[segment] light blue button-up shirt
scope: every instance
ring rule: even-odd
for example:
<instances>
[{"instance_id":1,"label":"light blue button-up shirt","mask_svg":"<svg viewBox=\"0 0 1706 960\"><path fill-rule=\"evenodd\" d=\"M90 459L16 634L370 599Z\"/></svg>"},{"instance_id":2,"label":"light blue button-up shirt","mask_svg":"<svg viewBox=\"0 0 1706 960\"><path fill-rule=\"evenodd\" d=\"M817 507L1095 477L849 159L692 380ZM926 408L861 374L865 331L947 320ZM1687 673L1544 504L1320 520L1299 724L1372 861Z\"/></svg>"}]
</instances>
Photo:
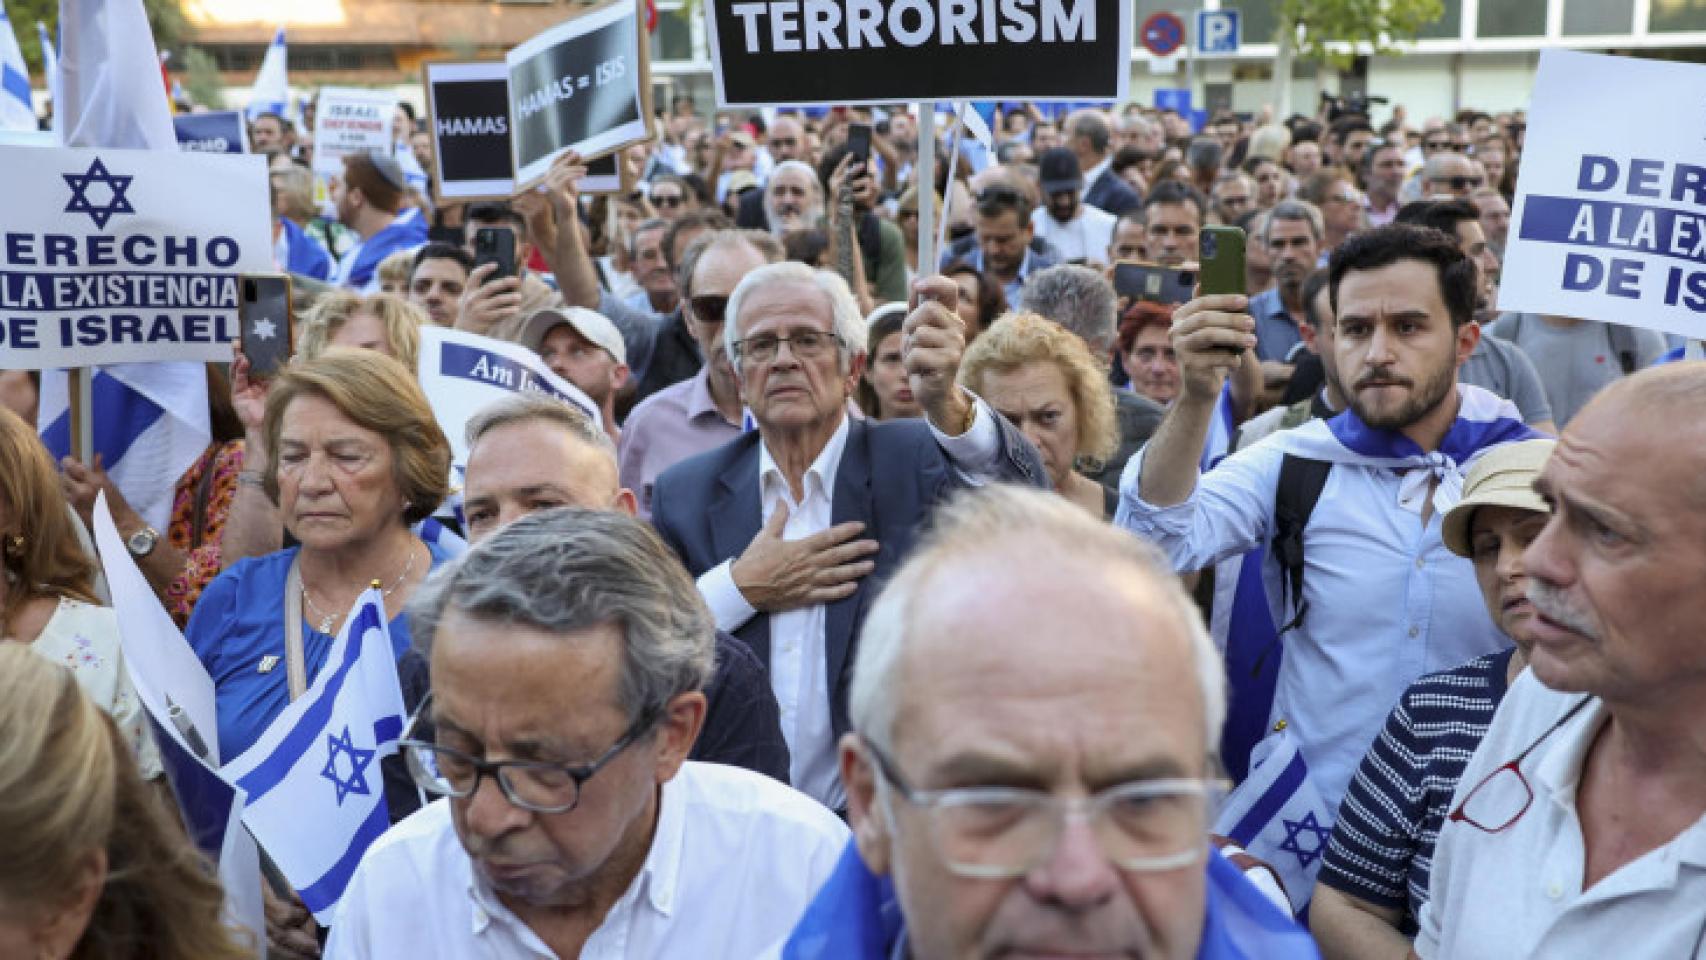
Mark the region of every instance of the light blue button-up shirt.
<instances>
[{"instance_id":1,"label":"light blue button-up shirt","mask_svg":"<svg viewBox=\"0 0 1706 960\"><path fill-rule=\"evenodd\" d=\"M1441 517L1436 510L1424 524L1418 513L1399 505L1401 471L1340 463L1333 468L1305 531L1304 623L1283 637L1284 652L1269 723L1283 718L1297 738L1315 787L1335 811L1358 765L1402 693L1423 674L1450 668L1509 645L1488 614L1469 561L1450 553L1441 542ZM1171 507L1155 507L1137 496L1144 450L1130 460L1122 477L1116 523L1157 543L1176 570L1193 572L1271 539L1278 476L1284 455L1283 434L1275 434L1225 460L1199 480L1188 500ZM1263 574L1276 625L1289 621L1289 596L1281 590L1279 567L1271 561Z\"/></svg>"}]
</instances>

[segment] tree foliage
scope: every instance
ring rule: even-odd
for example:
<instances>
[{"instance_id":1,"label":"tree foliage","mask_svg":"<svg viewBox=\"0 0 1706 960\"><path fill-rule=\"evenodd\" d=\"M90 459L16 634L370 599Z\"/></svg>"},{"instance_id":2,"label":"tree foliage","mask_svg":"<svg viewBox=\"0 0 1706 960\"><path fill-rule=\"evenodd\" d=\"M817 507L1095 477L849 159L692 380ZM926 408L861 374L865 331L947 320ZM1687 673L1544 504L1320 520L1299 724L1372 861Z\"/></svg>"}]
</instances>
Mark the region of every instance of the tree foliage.
<instances>
[{"instance_id":1,"label":"tree foliage","mask_svg":"<svg viewBox=\"0 0 1706 960\"><path fill-rule=\"evenodd\" d=\"M1279 42L1284 46L1288 33L1298 57L1342 69L1348 67L1358 52L1388 55L1397 52L1394 45L1413 40L1422 28L1444 15L1443 0L1278 0Z\"/></svg>"},{"instance_id":2,"label":"tree foliage","mask_svg":"<svg viewBox=\"0 0 1706 960\"><path fill-rule=\"evenodd\" d=\"M42 61L39 40L34 24L38 21L45 23L51 35L57 35L60 0L3 0L26 61L33 71L40 71ZM178 51L189 35L189 25L181 7L181 0L142 0L152 28L156 45L162 50Z\"/></svg>"}]
</instances>

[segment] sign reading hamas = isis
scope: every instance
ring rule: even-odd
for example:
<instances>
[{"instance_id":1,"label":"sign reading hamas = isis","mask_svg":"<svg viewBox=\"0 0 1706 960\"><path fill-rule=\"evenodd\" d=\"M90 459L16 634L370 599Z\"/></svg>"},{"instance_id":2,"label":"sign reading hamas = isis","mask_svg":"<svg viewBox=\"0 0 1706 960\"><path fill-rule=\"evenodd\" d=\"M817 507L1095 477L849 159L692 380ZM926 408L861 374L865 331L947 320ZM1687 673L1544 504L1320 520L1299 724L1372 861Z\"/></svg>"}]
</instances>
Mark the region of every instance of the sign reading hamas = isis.
<instances>
[{"instance_id":1,"label":"sign reading hamas = isis","mask_svg":"<svg viewBox=\"0 0 1706 960\"><path fill-rule=\"evenodd\" d=\"M1132 40L1132 3L1121 0L707 0L710 47L720 103L725 106L874 103L951 99L1002 100L1118 100L1126 98Z\"/></svg>"},{"instance_id":2,"label":"sign reading hamas = isis","mask_svg":"<svg viewBox=\"0 0 1706 960\"><path fill-rule=\"evenodd\" d=\"M240 274L273 270L268 186L264 158L215 154L0 146L0 208L7 212L0 226L0 369L66 368L127 362L228 360L237 331Z\"/></svg>"}]
</instances>

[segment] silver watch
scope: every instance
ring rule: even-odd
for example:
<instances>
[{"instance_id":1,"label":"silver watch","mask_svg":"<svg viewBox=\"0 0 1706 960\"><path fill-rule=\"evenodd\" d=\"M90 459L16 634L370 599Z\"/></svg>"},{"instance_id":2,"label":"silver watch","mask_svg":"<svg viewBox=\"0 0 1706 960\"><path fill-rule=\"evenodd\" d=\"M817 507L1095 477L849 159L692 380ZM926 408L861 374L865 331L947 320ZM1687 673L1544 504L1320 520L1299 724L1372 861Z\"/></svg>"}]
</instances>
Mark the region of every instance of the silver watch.
<instances>
[{"instance_id":1,"label":"silver watch","mask_svg":"<svg viewBox=\"0 0 1706 960\"><path fill-rule=\"evenodd\" d=\"M159 532L146 524L143 528L130 535L126 540L126 547L132 555L138 558L145 558L153 552L160 538Z\"/></svg>"}]
</instances>

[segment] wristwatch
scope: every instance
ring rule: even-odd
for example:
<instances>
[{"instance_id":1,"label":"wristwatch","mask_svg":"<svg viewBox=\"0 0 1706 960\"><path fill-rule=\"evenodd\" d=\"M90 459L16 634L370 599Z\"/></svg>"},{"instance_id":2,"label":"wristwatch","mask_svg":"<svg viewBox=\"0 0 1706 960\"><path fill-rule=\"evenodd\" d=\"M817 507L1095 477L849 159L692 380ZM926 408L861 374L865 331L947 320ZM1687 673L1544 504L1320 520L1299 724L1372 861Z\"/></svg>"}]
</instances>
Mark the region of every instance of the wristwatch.
<instances>
[{"instance_id":1,"label":"wristwatch","mask_svg":"<svg viewBox=\"0 0 1706 960\"><path fill-rule=\"evenodd\" d=\"M130 553L137 558L144 558L150 555L155 549L160 538L159 532L152 527L146 526L127 537L125 543Z\"/></svg>"}]
</instances>

